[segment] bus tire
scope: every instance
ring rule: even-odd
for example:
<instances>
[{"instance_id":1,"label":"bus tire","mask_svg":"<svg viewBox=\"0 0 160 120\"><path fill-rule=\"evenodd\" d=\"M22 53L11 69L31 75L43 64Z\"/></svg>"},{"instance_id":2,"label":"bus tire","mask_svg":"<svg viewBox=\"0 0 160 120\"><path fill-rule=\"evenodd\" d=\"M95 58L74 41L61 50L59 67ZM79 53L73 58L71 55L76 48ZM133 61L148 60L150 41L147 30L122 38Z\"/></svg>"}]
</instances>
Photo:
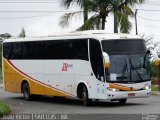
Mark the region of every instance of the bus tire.
<instances>
[{"instance_id":1,"label":"bus tire","mask_svg":"<svg viewBox=\"0 0 160 120\"><path fill-rule=\"evenodd\" d=\"M26 81L23 85L22 83L22 88L23 98L28 101L32 100L31 99L30 88L28 83Z\"/></svg>"},{"instance_id":2,"label":"bus tire","mask_svg":"<svg viewBox=\"0 0 160 120\"><path fill-rule=\"evenodd\" d=\"M88 106L91 105L92 100L90 99L88 99L88 92L86 87L84 86L82 89L82 96L83 104L84 106Z\"/></svg>"},{"instance_id":3,"label":"bus tire","mask_svg":"<svg viewBox=\"0 0 160 120\"><path fill-rule=\"evenodd\" d=\"M124 105L126 103L127 99L119 99L118 102L119 100L119 104Z\"/></svg>"}]
</instances>

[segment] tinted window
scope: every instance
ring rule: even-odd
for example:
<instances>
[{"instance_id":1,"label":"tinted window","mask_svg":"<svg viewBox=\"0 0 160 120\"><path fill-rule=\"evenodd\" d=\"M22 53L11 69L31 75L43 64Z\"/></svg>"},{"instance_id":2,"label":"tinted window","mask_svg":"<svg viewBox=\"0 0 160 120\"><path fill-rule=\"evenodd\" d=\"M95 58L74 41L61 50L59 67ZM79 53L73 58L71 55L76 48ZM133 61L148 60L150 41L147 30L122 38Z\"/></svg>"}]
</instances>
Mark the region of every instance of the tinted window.
<instances>
[{"instance_id":1,"label":"tinted window","mask_svg":"<svg viewBox=\"0 0 160 120\"><path fill-rule=\"evenodd\" d=\"M141 39L137 40L132 40L134 39L130 40L126 40L128 39L124 40L123 39L119 40L118 39L116 40L103 40L102 43L103 51L105 51L105 52L110 54L115 53L135 53L142 52L140 53L145 52L146 52L146 50L145 41Z\"/></svg>"},{"instance_id":2,"label":"tinted window","mask_svg":"<svg viewBox=\"0 0 160 120\"><path fill-rule=\"evenodd\" d=\"M12 53L11 55L12 48L12 44L8 43L4 43L3 46L3 56L6 58L11 58L11 57Z\"/></svg>"},{"instance_id":3,"label":"tinted window","mask_svg":"<svg viewBox=\"0 0 160 120\"><path fill-rule=\"evenodd\" d=\"M88 60L88 39L87 41L85 40L80 40L76 41L72 41L72 54L75 60L76 59Z\"/></svg>"},{"instance_id":4,"label":"tinted window","mask_svg":"<svg viewBox=\"0 0 160 120\"><path fill-rule=\"evenodd\" d=\"M103 58L101 48L100 42L96 40L91 39L89 45L90 43L90 59L92 68L94 73L97 78L98 79L103 81L104 79L104 71L103 62Z\"/></svg>"},{"instance_id":5,"label":"tinted window","mask_svg":"<svg viewBox=\"0 0 160 120\"><path fill-rule=\"evenodd\" d=\"M4 43L3 45L4 57L8 59L75 59L88 60L88 40L55 40L53 41L46 41L22 42L16 42Z\"/></svg>"}]
</instances>

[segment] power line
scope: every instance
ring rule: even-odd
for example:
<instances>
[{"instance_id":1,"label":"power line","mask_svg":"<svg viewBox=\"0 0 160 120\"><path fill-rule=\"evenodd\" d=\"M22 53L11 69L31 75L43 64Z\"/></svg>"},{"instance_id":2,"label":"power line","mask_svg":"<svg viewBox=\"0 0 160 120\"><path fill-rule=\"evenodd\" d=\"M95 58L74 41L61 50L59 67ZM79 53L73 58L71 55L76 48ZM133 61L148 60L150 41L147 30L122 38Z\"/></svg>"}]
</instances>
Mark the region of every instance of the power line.
<instances>
[{"instance_id":1,"label":"power line","mask_svg":"<svg viewBox=\"0 0 160 120\"><path fill-rule=\"evenodd\" d=\"M51 14L52 13L47 13L49 14L44 14L32 16L24 17L16 17L4 18L0 18L1 19L20 19L33 18L37 17L44 16Z\"/></svg>"},{"instance_id":2,"label":"power line","mask_svg":"<svg viewBox=\"0 0 160 120\"><path fill-rule=\"evenodd\" d=\"M42 11L44 10L36 11L27 11L23 10L25 11L0 11L2 13L48 13L52 12L52 13L65 12L83 12L81 11L54 11L50 10L49 11L47 10L46 10Z\"/></svg>"},{"instance_id":3,"label":"power line","mask_svg":"<svg viewBox=\"0 0 160 120\"><path fill-rule=\"evenodd\" d=\"M58 3L55 1L44 1L40 2L42 1L36 2L32 1L34 2L26 2L28 1L21 2L17 1L19 2L1 2L0 0L0 3L17 3L15 4L20 3Z\"/></svg>"},{"instance_id":4,"label":"power line","mask_svg":"<svg viewBox=\"0 0 160 120\"><path fill-rule=\"evenodd\" d=\"M137 15L139 18L150 21L159 22L160 20L155 20L142 17Z\"/></svg>"},{"instance_id":5,"label":"power line","mask_svg":"<svg viewBox=\"0 0 160 120\"><path fill-rule=\"evenodd\" d=\"M56 3L60 1L61 0L0 0L0 3Z\"/></svg>"},{"instance_id":6,"label":"power line","mask_svg":"<svg viewBox=\"0 0 160 120\"><path fill-rule=\"evenodd\" d=\"M160 6L160 4L145 4L148 5Z\"/></svg>"},{"instance_id":7,"label":"power line","mask_svg":"<svg viewBox=\"0 0 160 120\"><path fill-rule=\"evenodd\" d=\"M33 18L37 17L46 16L50 14L57 13L57 11L53 11L55 12L51 11L53 12L43 14L39 15L32 16L22 17L7 17L9 18L6 17L2 18L4 17L0 17L0 19L26 19ZM58 11L59 12L63 12L67 13L69 11ZM81 11L73 11L76 12L83 12Z\"/></svg>"},{"instance_id":8,"label":"power line","mask_svg":"<svg viewBox=\"0 0 160 120\"><path fill-rule=\"evenodd\" d=\"M156 29L160 28L160 27L152 26L145 25L139 24L138 25L140 26L149 28L153 29L157 28Z\"/></svg>"},{"instance_id":9,"label":"power line","mask_svg":"<svg viewBox=\"0 0 160 120\"><path fill-rule=\"evenodd\" d=\"M55 2L60 0L0 0L0 2L33 2L31 1L36 2L42 1L40 2L45 1Z\"/></svg>"},{"instance_id":10,"label":"power line","mask_svg":"<svg viewBox=\"0 0 160 120\"><path fill-rule=\"evenodd\" d=\"M149 2L160 2L160 0L152 0L150 1L146 1Z\"/></svg>"},{"instance_id":11,"label":"power line","mask_svg":"<svg viewBox=\"0 0 160 120\"><path fill-rule=\"evenodd\" d=\"M156 28L156 29L160 28L159 26L153 26L142 24L138 23L138 26L141 26L149 28ZM135 22L131 22L134 24L135 24Z\"/></svg>"},{"instance_id":12,"label":"power line","mask_svg":"<svg viewBox=\"0 0 160 120\"><path fill-rule=\"evenodd\" d=\"M147 11L151 11L156 12L160 12L160 9L155 10L151 9L138 9L136 10Z\"/></svg>"}]
</instances>

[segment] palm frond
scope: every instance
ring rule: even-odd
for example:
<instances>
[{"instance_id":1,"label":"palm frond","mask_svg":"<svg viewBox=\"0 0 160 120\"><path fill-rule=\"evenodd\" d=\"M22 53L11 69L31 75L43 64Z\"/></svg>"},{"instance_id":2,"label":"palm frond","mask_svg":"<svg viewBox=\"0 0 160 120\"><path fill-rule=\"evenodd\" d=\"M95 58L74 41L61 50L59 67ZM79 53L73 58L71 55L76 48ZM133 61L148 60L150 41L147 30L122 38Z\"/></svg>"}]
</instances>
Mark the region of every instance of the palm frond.
<instances>
[{"instance_id":1,"label":"palm frond","mask_svg":"<svg viewBox=\"0 0 160 120\"><path fill-rule=\"evenodd\" d=\"M126 6L130 6L131 8L135 6L135 5L139 5L144 3L146 0L116 0L112 7L109 11L112 11L122 9L126 4ZM118 2L119 2L119 3L118 4Z\"/></svg>"},{"instance_id":2,"label":"palm frond","mask_svg":"<svg viewBox=\"0 0 160 120\"><path fill-rule=\"evenodd\" d=\"M127 3L127 5L134 7L135 5L139 5L145 3L146 0L128 0Z\"/></svg>"},{"instance_id":3,"label":"palm frond","mask_svg":"<svg viewBox=\"0 0 160 120\"><path fill-rule=\"evenodd\" d=\"M67 27L69 26L70 22L74 16L75 18L77 14L78 15L82 15L80 14L84 11L77 11L79 12L66 13L62 16L60 17L59 24L62 28Z\"/></svg>"},{"instance_id":4,"label":"palm frond","mask_svg":"<svg viewBox=\"0 0 160 120\"><path fill-rule=\"evenodd\" d=\"M120 31L123 33L129 33L132 27L132 25L128 19L128 15L122 13L118 11L115 12L115 13L117 17L117 20L119 24L118 24L120 27Z\"/></svg>"},{"instance_id":5,"label":"palm frond","mask_svg":"<svg viewBox=\"0 0 160 120\"><path fill-rule=\"evenodd\" d=\"M99 29L101 25L100 19L99 15L94 15L88 19L83 25L76 30L76 31L89 30Z\"/></svg>"},{"instance_id":6,"label":"palm frond","mask_svg":"<svg viewBox=\"0 0 160 120\"><path fill-rule=\"evenodd\" d=\"M75 0L61 0L61 5L64 7L68 9L70 6L74 1Z\"/></svg>"},{"instance_id":7,"label":"palm frond","mask_svg":"<svg viewBox=\"0 0 160 120\"><path fill-rule=\"evenodd\" d=\"M72 4L76 4L82 8L83 7L86 5L88 6L91 2L90 0L61 0L61 5L67 8L68 9Z\"/></svg>"},{"instance_id":8,"label":"palm frond","mask_svg":"<svg viewBox=\"0 0 160 120\"><path fill-rule=\"evenodd\" d=\"M122 10L121 12L132 17L134 16L134 12L133 11L129 6L125 5Z\"/></svg>"}]
</instances>

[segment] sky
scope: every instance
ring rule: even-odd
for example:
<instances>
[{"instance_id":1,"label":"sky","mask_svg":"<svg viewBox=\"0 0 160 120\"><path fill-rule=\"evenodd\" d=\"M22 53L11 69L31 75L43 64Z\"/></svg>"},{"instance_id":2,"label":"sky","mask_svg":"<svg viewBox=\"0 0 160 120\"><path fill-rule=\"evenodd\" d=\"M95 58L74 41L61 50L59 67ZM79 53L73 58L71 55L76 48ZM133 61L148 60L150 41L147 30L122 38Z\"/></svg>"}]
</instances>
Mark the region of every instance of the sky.
<instances>
[{"instance_id":1,"label":"sky","mask_svg":"<svg viewBox=\"0 0 160 120\"><path fill-rule=\"evenodd\" d=\"M62 28L58 25L60 17L65 13L68 12L75 11L79 11L80 9L78 6L74 5L69 9L67 10L63 7L60 4L60 0L0 0L0 34L5 33L9 33L13 35L14 36L18 36L21 31L22 27L25 29L27 37L28 36L42 36L51 35L56 32L68 32L73 31L83 24L83 16L78 17L78 16L72 20L70 26L66 28ZM144 4L136 6L133 10L135 11L135 9L139 9L137 14L138 30L139 35L151 36L153 37L154 35L154 40L158 42L160 42L160 0L147 0ZM110 14L107 18L106 28L105 30L109 33L113 33L113 16L114 15ZM130 18L131 24L132 22L132 27L131 34L135 34L135 21L134 17ZM14 11L22 11L20 12L12 12ZM23 12L25 11L32 11L30 12ZM20 1L22 2L23 1L25 3L20 3ZM43 11L48 11L46 12L41 12ZM38 12L33 12L33 11L37 11ZM57 11L55 12L52 11Z\"/></svg>"}]
</instances>

